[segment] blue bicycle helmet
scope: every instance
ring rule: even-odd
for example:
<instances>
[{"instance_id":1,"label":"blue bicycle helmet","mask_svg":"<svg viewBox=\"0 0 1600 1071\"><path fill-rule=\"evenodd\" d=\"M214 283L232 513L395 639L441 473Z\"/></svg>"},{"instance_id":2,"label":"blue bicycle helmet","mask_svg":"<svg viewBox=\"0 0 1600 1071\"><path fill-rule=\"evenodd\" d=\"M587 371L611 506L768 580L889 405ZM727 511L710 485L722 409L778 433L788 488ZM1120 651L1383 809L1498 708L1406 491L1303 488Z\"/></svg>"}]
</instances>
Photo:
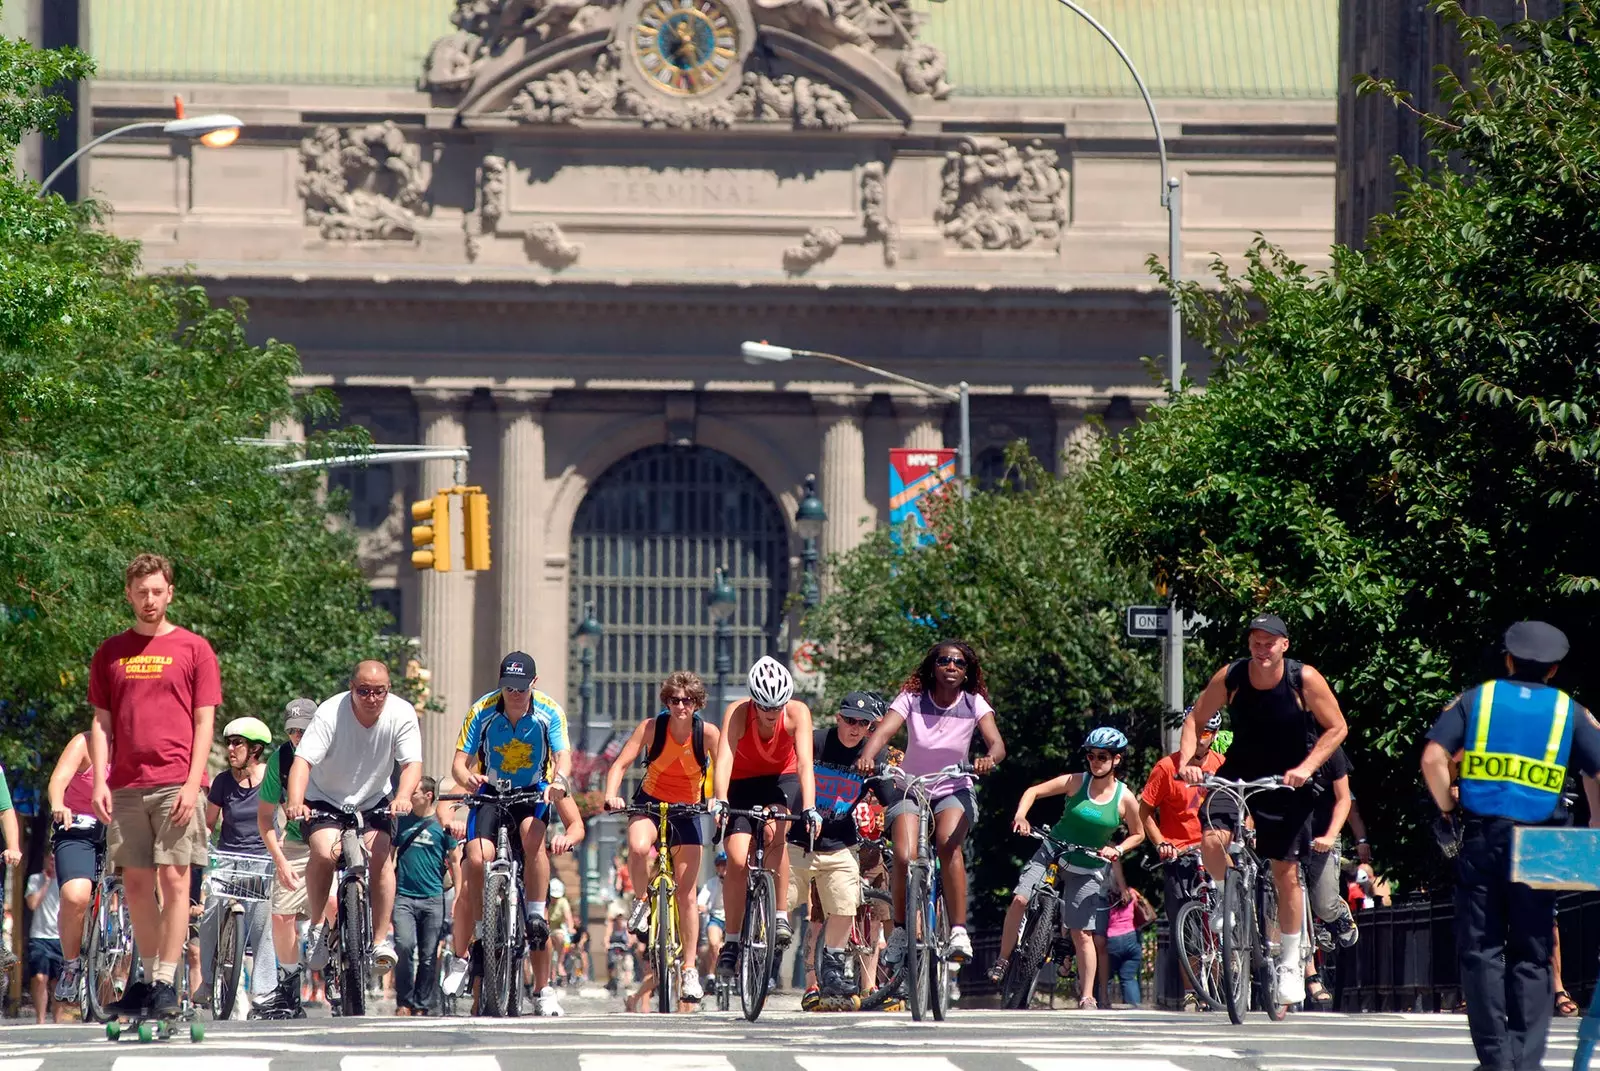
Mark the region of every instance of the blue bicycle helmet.
<instances>
[{"instance_id":1,"label":"blue bicycle helmet","mask_svg":"<svg viewBox=\"0 0 1600 1071\"><path fill-rule=\"evenodd\" d=\"M1112 727L1104 726L1091 730L1082 746L1086 749L1102 749L1114 751L1121 751L1127 748L1128 740L1122 732Z\"/></svg>"},{"instance_id":2,"label":"blue bicycle helmet","mask_svg":"<svg viewBox=\"0 0 1600 1071\"><path fill-rule=\"evenodd\" d=\"M1223 715L1220 709L1209 718L1204 727L1205 731L1215 733L1221 730L1223 722Z\"/></svg>"}]
</instances>

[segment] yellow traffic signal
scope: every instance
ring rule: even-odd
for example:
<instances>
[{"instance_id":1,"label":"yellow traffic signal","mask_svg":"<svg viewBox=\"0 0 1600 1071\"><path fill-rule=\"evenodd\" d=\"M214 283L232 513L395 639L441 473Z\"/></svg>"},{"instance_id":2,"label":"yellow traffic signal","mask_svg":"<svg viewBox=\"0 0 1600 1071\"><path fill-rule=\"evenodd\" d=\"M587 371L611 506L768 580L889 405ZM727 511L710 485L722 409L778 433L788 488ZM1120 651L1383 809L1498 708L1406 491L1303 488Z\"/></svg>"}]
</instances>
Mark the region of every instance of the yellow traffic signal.
<instances>
[{"instance_id":1,"label":"yellow traffic signal","mask_svg":"<svg viewBox=\"0 0 1600 1071\"><path fill-rule=\"evenodd\" d=\"M489 569L491 560L490 545L489 496L480 490L469 488L463 491L464 533L464 556L465 570L480 571Z\"/></svg>"},{"instance_id":2,"label":"yellow traffic signal","mask_svg":"<svg viewBox=\"0 0 1600 1071\"><path fill-rule=\"evenodd\" d=\"M431 498L414 502L411 509L413 520L426 523L413 526L411 533L414 546L418 548L411 556L414 569L446 572L451 570L450 535L450 495L448 491L440 491Z\"/></svg>"}]
</instances>

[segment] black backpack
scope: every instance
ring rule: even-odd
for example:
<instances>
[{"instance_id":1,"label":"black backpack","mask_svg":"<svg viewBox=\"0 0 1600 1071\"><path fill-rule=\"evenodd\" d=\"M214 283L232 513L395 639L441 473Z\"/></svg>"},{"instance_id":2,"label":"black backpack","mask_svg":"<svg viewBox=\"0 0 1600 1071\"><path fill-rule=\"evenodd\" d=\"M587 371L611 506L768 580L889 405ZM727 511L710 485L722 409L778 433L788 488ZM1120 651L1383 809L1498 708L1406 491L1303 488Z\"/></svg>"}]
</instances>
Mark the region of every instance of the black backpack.
<instances>
[{"instance_id":1,"label":"black backpack","mask_svg":"<svg viewBox=\"0 0 1600 1071\"><path fill-rule=\"evenodd\" d=\"M279 785L280 799L287 799L287 787L290 773L295 755L295 748L292 743L286 742L278 750L276 758L279 777Z\"/></svg>"},{"instance_id":2,"label":"black backpack","mask_svg":"<svg viewBox=\"0 0 1600 1071\"><path fill-rule=\"evenodd\" d=\"M655 715L652 739L642 763L647 766L655 761L664 749L667 736L670 713L664 710ZM694 755L703 773L708 769L710 760L706 751L705 738L705 723L698 711L694 716L691 735Z\"/></svg>"},{"instance_id":3,"label":"black backpack","mask_svg":"<svg viewBox=\"0 0 1600 1071\"><path fill-rule=\"evenodd\" d=\"M1225 676L1225 684L1229 704L1247 681L1249 658L1242 658L1230 663ZM1309 710L1303 691L1303 663L1296 660L1284 658L1284 670L1289 684L1302 710Z\"/></svg>"}]
</instances>

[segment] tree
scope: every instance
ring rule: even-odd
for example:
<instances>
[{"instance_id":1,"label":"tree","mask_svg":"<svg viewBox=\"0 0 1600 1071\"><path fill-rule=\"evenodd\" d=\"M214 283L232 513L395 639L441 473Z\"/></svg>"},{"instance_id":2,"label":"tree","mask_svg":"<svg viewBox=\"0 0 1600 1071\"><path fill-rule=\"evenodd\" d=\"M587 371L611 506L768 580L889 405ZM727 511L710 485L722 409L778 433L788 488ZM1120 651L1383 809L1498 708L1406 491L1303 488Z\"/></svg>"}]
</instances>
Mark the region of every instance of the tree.
<instances>
[{"instance_id":1,"label":"tree","mask_svg":"<svg viewBox=\"0 0 1600 1071\"><path fill-rule=\"evenodd\" d=\"M1402 174L1408 190L1393 216L1376 220L1365 253L1336 247L1331 272L1311 273L1265 243L1257 243L1240 278L1217 266L1216 287L1183 286L1187 321L1216 357L1205 394L1186 394L1109 448L1094 467L1090 493L1113 552L1125 562L1148 561L1171 579L1178 597L1214 620L1211 641L1233 648L1245 618L1260 608L1276 609L1293 625L1295 651L1327 674L1347 711L1362 807L1389 859L1432 860L1431 846L1403 854L1398 847L1427 840L1416 760L1422 734L1450 696L1496 672L1495 645L1507 624L1532 616L1564 627L1575 646L1561 679L1593 702L1600 586L1592 527L1600 508L1600 29L1592 2L1576 2L1555 21L1512 26L1466 18L1455 2L1435 5L1458 26L1474 73L1469 83L1445 75L1449 113L1422 118L1442 169ZM1370 81L1366 88L1411 106L1393 87Z\"/></svg>"},{"instance_id":2,"label":"tree","mask_svg":"<svg viewBox=\"0 0 1600 1071\"><path fill-rule=\"evenodd\" d=\"M254 347L245 338L242 307L215 308L198 285L140 274L137 247L100 230L95 209L38 195L37 184L12 177L16 143L30 128L50 128L66 108L41 88L92 74L90 61L72 50L38 51L19 41L0 41L0 457L0 732L0 763L38 786L70 734L88 726L87 665L97 642L131 623L123 592L123 568L140 550L162 553L176 564L174 620L207 636L220 655L225 696L218 723L249 713L276 723L288 698L336 692L358 657L378 657L403 667L408 641L385 633L390 619L372 606L347 527L329 521L341 503L323 501L316 475L280 476L266 470L279 454L238 443L291 416L327 421L335 415L331 394L294 397L289 380L301 370L295 352L279 342ZM332 449L360 444L360 432L345 432L320 445Z\"/></svg>"}]
</instances>

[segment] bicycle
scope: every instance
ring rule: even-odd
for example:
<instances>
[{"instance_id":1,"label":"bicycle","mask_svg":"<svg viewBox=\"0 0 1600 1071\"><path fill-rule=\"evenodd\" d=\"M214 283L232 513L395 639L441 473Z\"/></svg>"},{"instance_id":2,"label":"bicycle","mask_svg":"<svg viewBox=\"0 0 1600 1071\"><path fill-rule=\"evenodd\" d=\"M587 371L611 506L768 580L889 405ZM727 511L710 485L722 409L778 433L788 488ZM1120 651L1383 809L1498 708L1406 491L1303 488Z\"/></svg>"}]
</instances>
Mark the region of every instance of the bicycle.
<instances>
[{"instance_id":1,"label":"bicycle","mask_svg":"<svg viewBox=\"0 0 1600 1071\"><path fill-rule=\"evenodd\" d=\"M337 894L336 924L328 936L329 958L324 977L329 1007L342 1016L364 1016L373 967L373 935L368 882L368 854L361 835L365 828L363 814L347 803L339 816L340 836L340 864L336 882Z\"/></svg>"},{"instance_id":2,"label":"bicycle","mask_svg":"<svg viewBox=\"0 0 1600 1071\"><path fill-rule=\"evenodd\" d=\"M1276 981L1273 934L1277 932L1277 896L1271 873L1255 853L1255 830L1246 824L1247 802L1252 795L1285 787L1283 777L1275 775L1250 781L1238 781L1208 776L1201 783L1208 790L1228 793L1239 803L1228 848L1230 866L1224 880L1220 906L1222 914L1221 941L1223 994L1230 1020L1240 1026L1249 1007L1252 978L1257 988L1257 998L1272 1021L1282 1021L1288 1008L1279 1002Z\"/></svg>"},{"instance_id":3,"label":"bicycle","mask_svg":"<svg viewBox=\"0 0 1600 1071\"><path fill-rule=\"evenodd\" d=\"M1001 982L1001 1007L1013 1010L1027 1010L1030 1006L1040 972L1047 961L1065 965L1074 956L1070 944L1063 939L1064 920L1062 894L1063 857L1074 852L1098 855L1098 849L1059 840L1042 830L1034 829L1028 835L1049 847L1051 856L1043 877L1031 895L1020 925L1016 944Z\"/></svg>"},{"instance_id":4,"label":"bicycle","mask_svg":"<svg viewBox=\"0 0 1600 1071\"><path fill-rule=\"evenodd\" d=\"M677 885L672 873L673 867L669 838L672 818L696 818L708 812L704 804L651 803L630 805L623 812L631 816L641 816L657 820L657 852L653 872L648 883L649 915L646 953L656 978L654 991L658 1013L677 1012L680 1001L685 954L682 925L677 906Z\"/></svg>"},{"instance_id":5,"label":"bicycle","mask_svg":"<svg viewBox=\"0 0 1600 1071\"><path fill-rule=\"evenodd\" d=\"M1222 1009L1225 1003L1222 967L1223 957L1220 932L1212 928L1212 919L1218 908L1217 888L1204 869L1199 848L1181 853L1165 865L1192 865L1193 874L1176 887L1184 901L1174 919L1173 937L1180 970L1185 982L1200 1002L1210 1009Z\"/></svg>"},{"instance_id":6,"label":"bicycle","mask_svg":"<svg viewBox=\"0 0 1600 1071\"><path fill-rule=\"evenodd\" d=\"M757 805L749 810L725 808L724 813L728 818L741 817L752 820L751 856L747 861L745 910L741 924L737 977L743 1015L749 1022L756 1022L763 1008L770 988L773 963L777 953L776 938L777 910L775 900L775 873L765 865L766 821L789 822L805 821L805 816ZM785 851L781 837L777 843L780 854ZM719 1007L722 1006L722 986L719 979Z\"/></svg>"},{"instance_id":7,"label":"bicycle","mask_svg":"<svg viewBox=\"0 0 1600 1071\"><path fill-rule=\"evenodd\" d=\"M445 794L439 800L459 802L471 808L491 807L500 811L496 839L496 858L484 864L482 909L474 940L479 954L474 958L481 984L473 1013L491 1017L517 1017L521 1014L522 992L521 965L526 940L525 897L522 874L523 852L520 833L511 817L511 807L544 800L543 786L514 789L502 780L492 794Z\"/></svg>"},{"instance_id":8,"label":"bicycle","mask_svg":"<svg viewBox=\"0 0 1600 1071\"><path fill-rule=\"evenodd\" d=\"M232 853L216 852L211 855L207 878L209 894L224 900L212 962L211 1008L214 1020L228 1020L233 1013L241 979L244 975L244 932L246 925L246 905L266 902L270 897L275 865L271 857ZM256 940L270 939L270 929L265 935L256 933Z\"/></svg>"},{"instance_id":9,"label":"bicycle","mask_svg":"<svg viewBox=\"0 0 1600 1071\"><path fill-rule=\"evenodd\" d=\"M139 969L139 957L121 880L109 862L108 853L101 849L99 870L85 917L83 944L85 969L83 986L82 1009L85 1019L104 1024L116 1017L108 1008L137 977Z\"/></svg>"}]
</instances>

